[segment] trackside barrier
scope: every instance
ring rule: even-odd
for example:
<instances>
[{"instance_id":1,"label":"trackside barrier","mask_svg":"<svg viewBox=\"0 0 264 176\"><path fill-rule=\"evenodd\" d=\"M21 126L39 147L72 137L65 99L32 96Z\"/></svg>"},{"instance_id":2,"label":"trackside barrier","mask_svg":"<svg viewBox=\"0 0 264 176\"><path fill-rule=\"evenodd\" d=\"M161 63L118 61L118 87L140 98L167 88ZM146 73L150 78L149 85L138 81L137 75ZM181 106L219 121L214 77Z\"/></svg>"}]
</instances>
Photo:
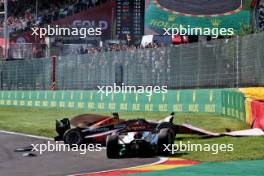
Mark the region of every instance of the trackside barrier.
<instances>
[{"instance_id":1,"label":"trackside barrier","mask_svg":"<svg viewBox=\"0 0 264 176\"><path fill-rule=\"evenodd\" d=\"M239 92L233 92L220 89L204 89L200 90L171 90L166 94L154 94L151 96L147 96L147 94L112 94L108 96L104 94L100 94L95 91L0 91L0 106L12 106L44 108L57 108L80 109L92 111L123 112L159 112L202 112L223 114L240 120L245 121L244 95Z\"/></svg>"},{"instance_id":2,"label":"trackside barrier","mask_svg":"<svg viewBox=\"0 0 264 176\"><path fill-rule=\"evenodd\" d=\"M244 94L240 92L230 91L224 91L226 90L222 91L222 114L228 116L235 118L244 122L246 122L245 102L245 98Z\"/></svg>"},{"instance_id":3,"label":"trackside barrier","mask_svg":"<svg viewBox=\"0 0 264 176\"><path fill-rule=\"evenodd\" d=\"M95 91L4 91L0 92L0 106L44 107L49 108L59 108L82 109L95 111L126 112L138 111L139 112L172 112L170 111L179 112L200 112L221 113L222 106L221 99L221 89L209 90L205 89L203 90L171 90L166 94L154 94L151 96L147 96L147 94L112 94L108 96L104 94L100 94Z\"/></svg>"},{"instance_id":4,"label":"trackside barrier","mask_svg":"<svg viewBox=\"0 0 264 176\"><path fill-rule=\"evenodd\" d=\"M246 120L247 124L251 125L251 126L256 128L260 128L264 129L264 110L263 112L264 104L263 102L264 98L264 87L252 87L250 88L243 88L239 90L242 92L243 92L246 98L245 102L246 114Z\"/></svg>"},{"instance_id":5,"label":"trackside barrier","mask_svg":"<svg viewBox=\"0 0 264 176\"><path fill-rule=\"evenodd\" d=\"M245 105L246 119L246 124L250 125L251 127L253 123L252 114L252 109L251 105L252 103L252 99L248 98L247 97L245 101Z\"/></svg>"},{"instance_id":6,"label":"trackside barrier","mask_svg":"<svg viewBox=\"0 0 264 176\"><path fill-rule=\"evenodd\" d=\"M264 102L260 101L252 101L251 105L252 111L252 119L254 123L253 124L253 128L259 128L263 130L264 130Z\"/></svg>"}]
</instances>

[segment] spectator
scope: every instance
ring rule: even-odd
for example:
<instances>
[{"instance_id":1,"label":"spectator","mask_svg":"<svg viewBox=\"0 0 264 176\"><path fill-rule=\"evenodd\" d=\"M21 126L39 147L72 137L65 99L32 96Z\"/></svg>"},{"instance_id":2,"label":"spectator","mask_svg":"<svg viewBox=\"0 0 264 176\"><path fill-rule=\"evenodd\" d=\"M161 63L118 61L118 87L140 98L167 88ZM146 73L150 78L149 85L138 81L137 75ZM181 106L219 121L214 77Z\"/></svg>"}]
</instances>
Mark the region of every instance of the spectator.
<instances>
[{"instance_id":1,"label":"spectator","mask_svg":"<svg viewBox=\"0 0 264 176\"><path fill-rule=\"evenodd\" d=\"M8 25L10 26L11 32L16 32L20 30L25 30L33 26L38 26L43 25L67 16L72 15L88 8L97 6L110 0L79 0L57 1L53 1L49 0L45 1L38 1L39 5L38 9L39 9L37 16L36 17L35 10L35 0L10 0L8 5L12 11L7 13L12 14L8 18ZM5 1L0 0L0 10L3 11L4 9L3 2ZM3 28L3 20L4 22L3 16L1 16L0 20ZM24 4L31 5L30 8Z\"/></svg>"},{"instance_id":2,"label":"spectator","mask_svg":"<svg viewBox=\"0 0 264 176\"><path fill-rule=\"evenodd\" d=\"M129 51L134 51L139 49L150 48L162 48L166 46L164 45L159 45L156 43L150 43L150 44L144 47L141 45L137 46L133 45L121 44L113 44L108 46L102 47L104 48L100 47L96 48L97 47L87 47L81 46L79 50L79 54L83 55L84 54L94 54L100 52L109 52Z\"/></svg>"}]
</instances>

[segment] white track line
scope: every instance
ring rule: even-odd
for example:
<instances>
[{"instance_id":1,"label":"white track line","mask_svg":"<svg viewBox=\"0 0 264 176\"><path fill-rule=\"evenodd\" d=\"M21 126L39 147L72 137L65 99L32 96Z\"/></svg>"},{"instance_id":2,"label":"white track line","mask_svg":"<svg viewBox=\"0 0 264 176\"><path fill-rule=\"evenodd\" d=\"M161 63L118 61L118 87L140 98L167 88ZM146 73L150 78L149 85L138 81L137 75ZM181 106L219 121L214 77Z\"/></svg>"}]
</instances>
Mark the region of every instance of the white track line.
<instances>
[{"instance_id":1,"label":"white track line","mask_svg":"<svg viewBox=\"0 0 264 176\"><path fill-rule=\"evenodd\" d=\"M169 159L165 157L159 157L159 161L152 163L143 165L135 166L124 168L110 170L102 171L87 173L78 174L72 175L67 175L70 176L80 176L85 175L96 174L100 174L110 172L121 170L124 170L133 168L142 167L156 165L157 165L165 162Z\"/></svg>"},{"instance_id":2,"label":"white track line","mask_svg":"<svg viewBox=\"0 0 264 176\"><path fill-rule=\"evenodd\" d=\"M0 133L3 133L12 135L16 135L26 137L38 139L48 140L52 140L52 141L55 139L41 136L26 134L24 133L12 132L1 130L0 129Z\"/></svg>"}]
</instances>

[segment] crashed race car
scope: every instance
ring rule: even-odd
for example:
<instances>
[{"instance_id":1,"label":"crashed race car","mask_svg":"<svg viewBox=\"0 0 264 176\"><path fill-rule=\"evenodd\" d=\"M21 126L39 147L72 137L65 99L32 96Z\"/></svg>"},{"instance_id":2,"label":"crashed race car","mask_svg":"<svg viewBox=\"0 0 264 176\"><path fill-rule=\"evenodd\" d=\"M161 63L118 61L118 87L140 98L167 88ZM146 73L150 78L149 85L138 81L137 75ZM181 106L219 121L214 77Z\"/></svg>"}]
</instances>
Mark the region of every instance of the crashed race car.
<instances>
[{"instance_id":1,"label":"crashed race car","mask_svg":"<svg viewBox=\"0 0 264 176\"><path fill-rule=\"evenodd\" d=\"M166 151L164 151L164 145L173 144L175 139L175 135L176 135L173 124L173 114L163 120L159 122L150 122L143 119L132 120L128 121L129 123L121 129L117 130L113 133L107 137L106 142L107 158L114 158L136 156L142 157L143 156L153 156L160 155L160 156L170 154Z\"/></svg>"},{"instance_id":2,"label":"crashed race car","mask_svg":"<svg viewBox=\"0 0 264 176\"><path fill-rule=\"evenodd\" d=\"M163 120L156 122L148 121L144 119L125 120L119 119L119 114L114 112L112 116L105 116L89 114L77 116L70 120L66 118L62 120L56 122L56 130L58 134L54 141L64 141L65 144L74 145L76 144L79 145L87 143L97 143L106 144L107 150L107 156L110 158L116 158L120 156L125 156L133 154L139 155L144 154L154 155L158 154L162 154L162 145L167 144L174 143L176 133L175 132L173 122L174 116L174 112L169 116Z\"/></svg>"},{"instance_id":3,"label":"crashed race car","mask_svg":"<svg viewBox=\"0 0 264 176\"><path fill-rule=\"evenodd\" d=\"M112 116L105 116L93 114L86 114L77 116L71 119L65 118L61 120L56 120L56 130L58 134L59 135L54 138L56 142L57 141L64 141L65 144L69 144L70 145L75 144L80 145L86 143L99 143L104 144L106 139L107 135L111 134L112 131L119 128L118 124L124 121L124 120L119 119L119 115L115 113L114 112Z\"/></svg>"},{"instance_id":4,"label":"crashed race car","mask_svg":"<svg viewBox=\"0 0 264 176\"><path fill-rule=\"evenodd\" d=\"M139 156L154 155L167 155L171 154L163 151L165 145L174 143L176 134L195 134L200 135L203 137L217 137L228 136L235 137L258 136L264 136L264 132L260 129L250 129L238 131L234 131L228 130L227 132L219 133L212 132L204 129L187 124L178 125L173 123L174 113L173 113L165 119L158 122L148 121L144 119L126 120L119 119L119 114L114 112L112 116L107 116L88 114L77 116L70 120L66 118L56 122L56 130L58 134L54 141L64 141L65 144L74 145L88 144L93 143L106 145L108 158L118 158L118 157L135 155Z\"/></svg>"}]
</instances>

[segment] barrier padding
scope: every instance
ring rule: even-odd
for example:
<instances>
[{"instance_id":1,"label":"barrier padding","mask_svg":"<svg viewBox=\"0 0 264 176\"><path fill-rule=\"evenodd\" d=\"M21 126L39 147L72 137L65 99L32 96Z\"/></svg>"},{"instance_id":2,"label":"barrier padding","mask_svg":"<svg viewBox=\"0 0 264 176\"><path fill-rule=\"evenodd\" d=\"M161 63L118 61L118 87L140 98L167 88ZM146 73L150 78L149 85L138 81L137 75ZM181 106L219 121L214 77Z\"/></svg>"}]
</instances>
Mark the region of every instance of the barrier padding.
<instances>
[{"instance_id":1,"label":"barrier padding","mask_svg":"<svg viewBox=\"0 0 264 176\"><path fill-rule=\"evenodd\" d=\"M110 112L186 112L198 112L221 113L222 106L221 97L222 89L204 89L202 90L169 90L168 93L162 94L154 94L148 97L146 93L123 93L115 94L113 93L107 96L96 91L4 91L0 92L0 106L20 106L24 107L59 108L81 109L93 111Z\"/></svg>"},{"instance_id":2,"label":"barrier padding","mask_svg":"<svg viewBox=\"0 0 264 176\"><path fill-rule=\"evenodd\" d=\"M251 106L252 100L248 98L245 100L245 104L246 118L246 124L251 125L252 125L252 110Z\"/></svg>"},{"instance_id":3,"label":"barrier padding","mask_svg":"<svg viewBox=\"0 0 264 176\"><path fill-rule=\"evenodd\" d=\"M251 105L252 111L252 117L254 124L253 123L253 128L259 128L264 130L264 102L256 101L252 101Z\"/></svg>"},{"instance_id":4,"label":"barrier padding","mask_svg":"<svg viewBox=\"0 0 264 176\"><path fill-rule=\"evenodd\" d=\"M223 90L222 93L222 114L229 116L242 121L246 122L245 102L245 98L243 93L235 91L225 90Z\"/></svg>"},{"instance_id":5,"label":"barrier padding","mask_svg":"<svg viewBox=\"0 0 264 176\"><path fill-rule=\"evenodd\" d=\"M260 102L264 100L264 87L254 87L250 88L241 88L240 90L244 95L246 99L245 100L246 121L246 123L252 126L254 127L252 128L262 128L262 130L264 126L262 120L264 114L263 111L264 111L263 109L264 107L262 102Z\"/></svg>"},{"instance_id":6,"label":"barrier padding","mask_svg":"<svg viewBox=\"0 0 264 176\"><path fill-rule=\"evenodd\" d=\"M170 90L164 94L153 94L149 97L147 93L122 93L116 94L112 93L107 96L96 91L87 91L83 90L73 91L68 90L66 91L0 91L0 106L30 107L35 108L54 108L77 109L81 109L90 111L105 112L177 112L212 113L222 114L246 122L244 95L231 89L195 89L193 90Z\"/></svg>"},{"instance_id":7,"label":"barrier padding","mask_svg":"<svg viewBox=\"0 0 264 176\"><path fill-rule=\"evenodd\" d=\"M241 88L240 90L243 94L244 92L244 94L246 98L250 98L254 100L264 100L264 87L256 87L254 88Z\"/></svg>"}]
</instances>

